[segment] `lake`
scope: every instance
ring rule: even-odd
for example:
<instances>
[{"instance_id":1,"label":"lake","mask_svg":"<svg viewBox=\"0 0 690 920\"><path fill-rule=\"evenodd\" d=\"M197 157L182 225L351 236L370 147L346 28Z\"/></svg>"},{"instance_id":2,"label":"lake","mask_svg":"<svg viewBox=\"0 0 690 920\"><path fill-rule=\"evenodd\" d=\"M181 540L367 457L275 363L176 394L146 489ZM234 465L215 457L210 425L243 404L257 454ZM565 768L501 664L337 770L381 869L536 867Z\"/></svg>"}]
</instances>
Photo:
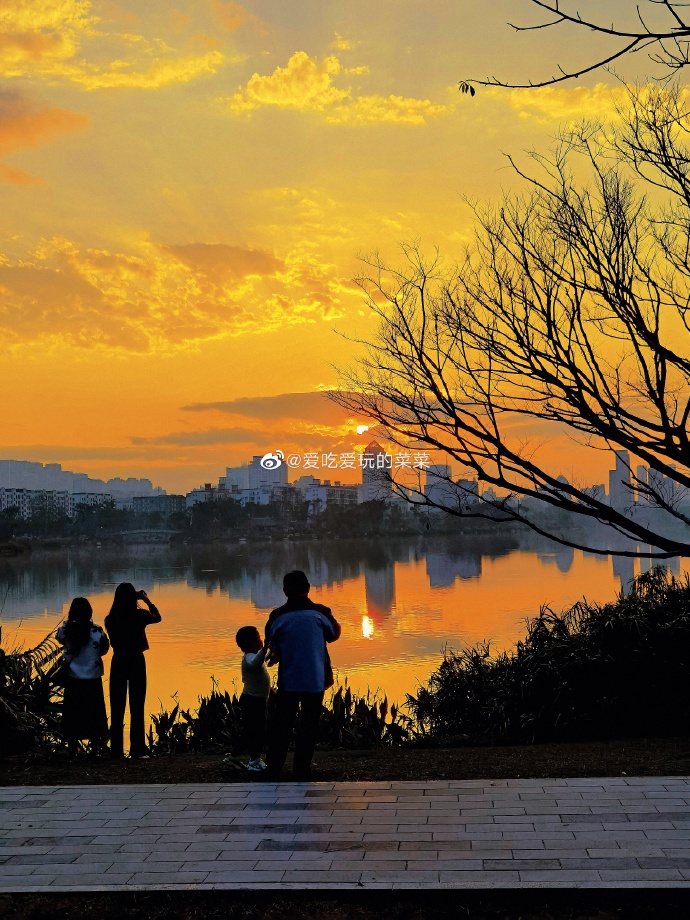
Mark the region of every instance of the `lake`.
<instances>
[{"instance_id":1,"label":"lake","mask_svg":"<svg viewBox=\"0 0 690 920\"><path fill-rule=\"evenodd\" d=\"M359 691L380 690L400 702L440 663L445 647L458 650L489 639L496 650L508 649L525 634L525 619L537 614L542 603L559 612L585 596L589 600L608 602L639 571L649 567L649 560L635 561L587 554L529 537L520 539L498 535L392 538L384 540L329 540L192 548L133 547L116 551L106 547L37 553L11 560L0 559L0 599L3 648L34 646L63 621L73 596L86 595L93 605L95 622L103 624L116 585L125 580L145 589L162 614L163 623L148 627L148 711L171 706L173 694L184 706L194 705L199 694L210 692L214 678L222 689L239 690L239 651L233 637L240 626L252 624L262 630L270 609L282 603L282 574L291 569L303 569L311 580L313 600L330 606L343 628L341 640L330 648L337 677ZM678 559L670 567L679 573Z\"/></svg>"}]
</instances>

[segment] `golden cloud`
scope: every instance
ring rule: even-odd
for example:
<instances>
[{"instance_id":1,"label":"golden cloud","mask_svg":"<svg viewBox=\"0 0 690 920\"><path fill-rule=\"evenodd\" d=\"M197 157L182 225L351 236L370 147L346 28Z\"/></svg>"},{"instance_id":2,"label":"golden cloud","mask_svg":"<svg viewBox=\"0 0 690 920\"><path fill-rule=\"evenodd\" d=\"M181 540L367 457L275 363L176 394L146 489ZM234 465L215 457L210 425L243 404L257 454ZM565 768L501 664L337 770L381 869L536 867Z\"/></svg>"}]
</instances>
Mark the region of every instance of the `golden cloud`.
<instances>
[{"instance_id":1,"label":"golden cloud","mask_svg":"<svg viewBox=\"0 0 690 920\"><path fill-rule=\"evenodd\" d=\"M337 32L331 46L332 48L343 51L352 50L353 46L351 42L347 39L342 36Z\"/></svg>"},{"instance_id":2,"label":"golden cloud","mask_svg":"<svg viewBox=\"0 0 690 920\"><path fill-rule=\"evenodd\" d=\"M362 75L368 73L368 68L362 67L344 71L337 57L331 55L320 60L311 58L302 50L291 55L286 67L278 67L272 74L263 76L256 73L228 101L229 109L237 115L249 114L258 109L267 107L324 113L328 123L360 125L376 123L393 123L413 125L424 124L428 118L448 113L450 109L446 106L434 104L430 101L391 95L387 97L377 95L353 96L351 87L338 88L333 81L341 72Z\"/></svg>"},{"instance_id":3,"label":"golden cloud","mask_svg":"<svg viewBox=\"0 0 690 920\"><path fill-rule=\"evenodd\" d=\"M0 66L5 76L19 76L37 69L44 71L55 64L72 58L77 52L83 38L94 34L97 18L91 15L91 3L83 0L11 0L0 5Z\"/></svg>"},{"instance_id":4,"label":"golden cloud","mask_svg":"<svg viewBox=\"0 0 690 920\"><path fill-rule=\"evenodd\" d=\"M229 103L231 110L236 113L247 113L265 106L320 111L348 97L349 90L340 90L333 86L332 77L340 72L341 66L337 58L329 56L320 61L312 60L304 51L293 54L285 68L278 67L270 76L260 76L257 72L252 76L244 88L240 87L237 93L230 98Z\"/></svg>"},{"instance_id":5,"label":"golden cloud","mask_svg":"<svg viewBox=\"0 0 690 920\"><path fill-rule=\"evenodd\" d=\"M338 428L350 422L350 412L328 398L328 392L311 392L283 393L270 396L241 397L228 401L198 403L182 406L182 411L195 413L214 412L237 417L239 419L251 419L261 427L279 420L297 421L311 427L321 427Z\"/></svg>"},{"instance_id":6,"label":"golden cloud","mask_svg":"<svg viewBox=\"0 0 690 920\"><path fill-rule=\"evenodd\" d=\"M374 123L383 123L417 125L423 125L431 118L446 114L450 111L449 107L432 103L432 101L392 95L385 97L378 95L358 96L346 105L337 106L328 113L326 120L330 123L360 125Z\"/></svg>"},{"instance_id":7,"label":"golden cloud","mask_svg":"<svg viewBox=\"0 0 690 920\"><path fill-rule=\"evenodd\" d=\"M63 66L55 72L67 77L87 90L94 90L106 88L122 88L155 89L175 83L185 83L205 74L215 73L225 61L224 55L217 51L212 51L200 56L189 56L168 60L157 60L145 71L125 71L119 68L122 62L117 62L118 70L103 71L96 68L89 70L84 67Z\"/></svg>"},{"instance_id":8,"label":"golden cloud","mask_svg":"<svg viewBox=\"0 0 690 920\"><path fill-rule=\"evenodd\" d=\"M507 104L523 118L534 120L542 124L553 122L565 124L591 119L610 121L617 116L617 106L624 105L628 96L625 86L614 87L604 83L599 83L592 87L547 87L536 89L516 89L508 90L491 88L487 92L491 98Z\"/></svg>"},{"instance_id":9,"label":"golden cloud","mask_svg":"<svg viewBox=\"0 0 690 920\"><path fill-rule=\"evenodd\" d=\"M7 347L19 347L30 343L139 352L168 351L193 346L208 339L272 331L288 325L331 319L342 311L336 279L332 279L332 270L309 251L294 250L283 261L264 251L232 246L197 244L174 247L158 247L145 240L139 243L139 252L121 253L82 248L65 239L54 238L23 258L11 261L0 254L0 332Z\"/></svg>"},{"instance_id":10,"label":"golden cloud","mask_svg":"<svg viewBox=\"0 0 690 920\"><path fill-rule=\"evenodd\" d=\"M37 74L73 82L88 90L112 87L154 89L176 82L186 82L208 73L215 73L226 59L220 52L209 52L200 56L173 57L173 51L158 40L149 42L142 35L131 33L110 33L103 31L102 20L92 14L92 2L85 0L0 0L0 68L5 78ZM104 63L96 63L94 57L103 56L103 40L136 48L139 56L136 60L111 59ZM162 53L172 55L163 58Z\"/></svg>"}]
</instances>

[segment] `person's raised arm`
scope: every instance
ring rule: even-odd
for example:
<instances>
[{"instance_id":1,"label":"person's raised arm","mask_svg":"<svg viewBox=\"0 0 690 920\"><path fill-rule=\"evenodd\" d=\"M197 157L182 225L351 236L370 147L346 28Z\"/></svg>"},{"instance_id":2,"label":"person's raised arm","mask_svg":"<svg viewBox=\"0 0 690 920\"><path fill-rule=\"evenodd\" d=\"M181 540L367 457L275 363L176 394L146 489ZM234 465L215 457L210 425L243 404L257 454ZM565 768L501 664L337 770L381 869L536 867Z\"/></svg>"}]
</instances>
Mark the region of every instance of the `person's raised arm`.
<instances>
[{"instance_id":1,"label":"person's raised arm","mask_svg":"<svg viewBox=\"0 0 690 920\"><path fill-rule=\"evenodd\" d=\"M144 601L148 608L146 611L141 610L146 614L147 623L156 623L161 622L162 618L158 610L158 609L148 597L147 593L143 589L138 591L137 592L137 599Z\"/></svg>"},{"instance_id":2,"label":"person's raised arm","mask_svg":"<svg viewBox=\"0 0 690 920\"><path fill-rule=\"evenodd\" d=\"M246 653L244 659L246 666L252 669L258 669L263 665L269 650L269 643L266 639L261 649L254 653Z\"/></svg>"}]
</instances>

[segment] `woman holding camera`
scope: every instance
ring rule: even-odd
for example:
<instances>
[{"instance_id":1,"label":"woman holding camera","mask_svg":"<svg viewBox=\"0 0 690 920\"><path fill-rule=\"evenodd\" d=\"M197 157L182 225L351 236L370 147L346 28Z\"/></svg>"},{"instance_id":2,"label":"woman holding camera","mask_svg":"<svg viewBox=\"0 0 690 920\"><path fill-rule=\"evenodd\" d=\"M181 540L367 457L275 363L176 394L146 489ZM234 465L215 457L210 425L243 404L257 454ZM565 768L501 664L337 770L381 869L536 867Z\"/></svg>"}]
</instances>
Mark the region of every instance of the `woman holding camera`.
<instances>
[{"instance_id":1,"label":"woman holding camera","mask_svg":"<svg viewBox=\"0 0 690 920\"><path fill-rule=\"evenodd\" d=\"M111 756L119 759L124 757L124 718L127 695L129 691L130 733L130 758L144 758L149 756L146 746L144 713L146 690L146 666L144 653L149 647L145 631L147 625L161 621L161 615L144 590L136 590L131 583L122 583L116 588L111 609L105 620L105 625L113 652L110 671L111 745ZM139 600L146 606L140 608Z\"/></svg>"}]
</instances>

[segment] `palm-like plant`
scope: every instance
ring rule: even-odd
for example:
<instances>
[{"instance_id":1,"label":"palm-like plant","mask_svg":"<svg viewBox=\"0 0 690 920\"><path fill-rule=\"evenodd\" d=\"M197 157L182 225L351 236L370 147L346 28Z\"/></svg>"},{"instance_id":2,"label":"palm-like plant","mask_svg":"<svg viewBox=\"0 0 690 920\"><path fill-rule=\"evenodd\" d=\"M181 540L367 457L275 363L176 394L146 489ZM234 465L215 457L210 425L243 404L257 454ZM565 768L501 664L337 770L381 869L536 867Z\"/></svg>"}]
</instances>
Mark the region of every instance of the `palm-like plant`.
<instances>
[{"instance_id":1,"label":"palm-like plant","mask_svg":"<svg viewBox=\"0 0 690 920\"><path fill-rule=\"evenodd\" d=\"M63 649L54 634L50 634L33 649L23 651L17 649L7 652L1 647L2 631L0 626L0 733L4 741L2 749L6 753L39 745L53 746L60 742L59 725L60 704L62 689L56 681Z\"/></svg>"}]
</instances>

